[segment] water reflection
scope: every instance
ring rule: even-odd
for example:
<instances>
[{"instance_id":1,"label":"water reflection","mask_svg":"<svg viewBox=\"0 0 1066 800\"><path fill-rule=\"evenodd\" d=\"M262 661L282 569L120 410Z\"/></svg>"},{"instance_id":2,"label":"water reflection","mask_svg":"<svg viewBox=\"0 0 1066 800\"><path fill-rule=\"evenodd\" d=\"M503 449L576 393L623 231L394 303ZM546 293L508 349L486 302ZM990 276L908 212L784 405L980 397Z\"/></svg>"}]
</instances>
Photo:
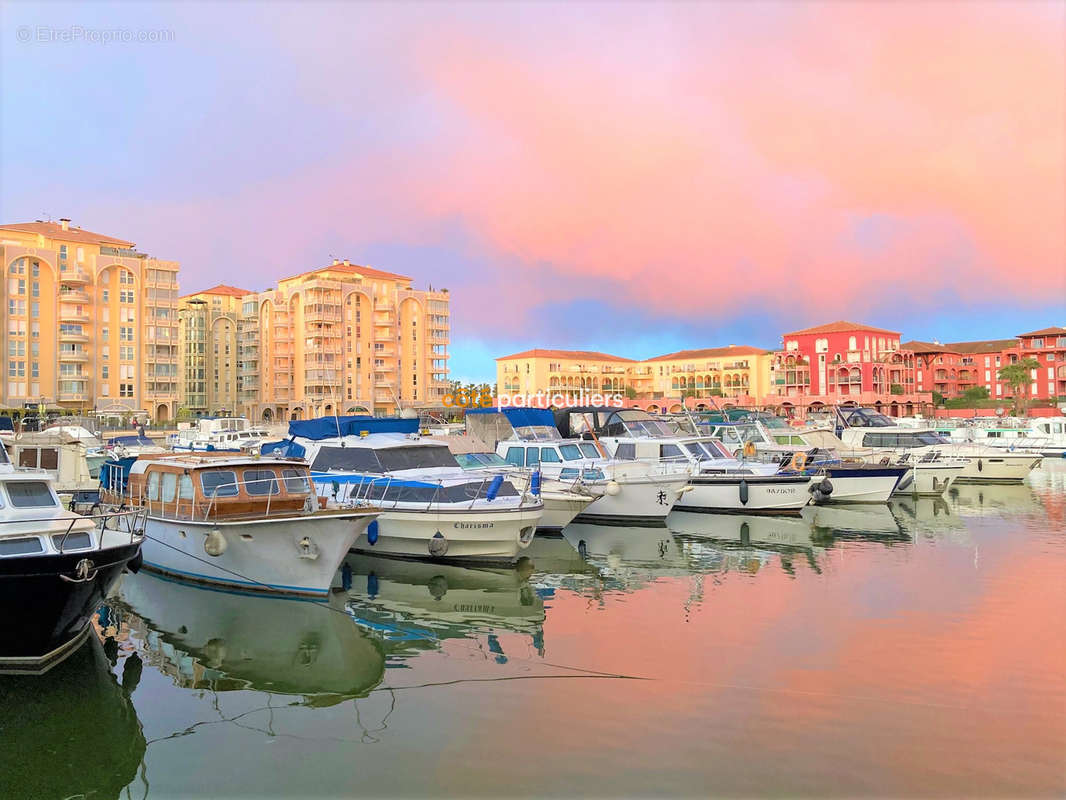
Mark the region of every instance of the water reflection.
<instances>
[{"instance_id":1,"label":"water reflection","mask_svg":"<svg viewBox=\"0 0 1066 800\"><path fill-rule=\"evenodd\" d=\"M689 566L685 556L669 529L664 527L641 527L571 524L564 529L563 534L565 539L584 561L596 569L604 589L633 591L656 578L689 574Z\"/></svg>"},{"instance_id":2,"label":"water reflection","mask_svg":"<svg viewBox=\"0 0 1066 800\"><path fill-rule=\"evenodd\" d=\"M347 558L341 572L341 580L349 586L346 596L346 608L362 627L380 635L391 660L407 658L423 650L436 649L444 640L485 637L489 651L500 660L506 656L498 635L503 632L527 634L538 652L543 650L544 602L529 581L533 565L526 559L516 568L478 568L353 554Z\"/></svg>"},{"instance_id":3,"label":"water reflection","mask_svg":"<svg viewBox=\"0 0 1066 800\"><path fill-rule=\"evenodd\" d=\"M179 686L224 691L255 689L279 694L302 695L318 706L365 694L380 682L384 671L384 655L378 642L363 633L344 610L343 595L334 594L327 603L257 596L200 588L144 573L125 576L119 598L112 602L141 644L145 659Z\"/></svg>"},{"instance_id":4,"label":"water reflection","mask_svg":"<svg viewBox=\"0 0 1066 800\"><path fill-rule=\"evenodd\" d=\"M136 653L125 657L121 684L110 670L112 666L101 642L92 634L80 649L43 676L13 676L0 679L0 797L40 798L67 797L118 798L122 789L135 780L145 754L146 742L131 696L138 682L142 665Z\"/></svg>"}]
</instances>

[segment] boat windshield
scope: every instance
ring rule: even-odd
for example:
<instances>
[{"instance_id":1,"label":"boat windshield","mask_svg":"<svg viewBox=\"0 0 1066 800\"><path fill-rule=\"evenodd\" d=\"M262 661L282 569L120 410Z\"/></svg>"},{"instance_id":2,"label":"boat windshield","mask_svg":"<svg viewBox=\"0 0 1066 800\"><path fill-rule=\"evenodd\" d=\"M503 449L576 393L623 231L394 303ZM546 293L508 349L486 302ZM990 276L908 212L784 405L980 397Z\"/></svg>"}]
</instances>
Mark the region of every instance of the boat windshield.
<instances>
[{"instance_id":1,"label":"boat windshield","mask_svg":"<svg viewBox=\"0 0 1066 800\"><path fill-rule=\"evenodd\" d=\"M11 463L6 449L2 443L0 443L0 464L9 464Z\"/></svg>"},{"instance_id":2,"label":"boat windshield","mask_svg":"<svg viewBox=\"0 0 1066 800\"><path fill-rule=\"evenodd\" d=\"M636 410L627 410L614 413L609 419L604 432L604 436L643 438L657 438L672 437L678 435L678 426L665 420L655 418L645 412Z\"/></svg>"},{"instance_id":3,"label":"boat windshield","mask_svg":"<svg viewBox=\"0 0 1066 800\"><path fill-rule=\"evenodd\" d=\"M557 440L562 438L557 428L548 426L521 426L514 429L516 437L523 440L534 441L546 441Z\"/></svg>"},{"instance_id":4,"label":"boat windshield","mask_svg":"<svg viewBox=\"0 0 1066 800\"><path fill-rule=\"evenodd\" d=\"M475 469L489 467L506 467L511 466L503 458L494 453L467 453L463 454L454 454L458 464L465 469Z\"/></svg>"},{"instance_id":5,"label":"boat windshield","mask_svg":"<svg viewBox=\"0 0 1066 800\"><path fill-rule=\"evenodd\" d=\"M849 411L842 412L846 423L851 427L896 427L897 423L892 419L883 414L869 409L860 408Z\"/></svg>"}]
</instances>

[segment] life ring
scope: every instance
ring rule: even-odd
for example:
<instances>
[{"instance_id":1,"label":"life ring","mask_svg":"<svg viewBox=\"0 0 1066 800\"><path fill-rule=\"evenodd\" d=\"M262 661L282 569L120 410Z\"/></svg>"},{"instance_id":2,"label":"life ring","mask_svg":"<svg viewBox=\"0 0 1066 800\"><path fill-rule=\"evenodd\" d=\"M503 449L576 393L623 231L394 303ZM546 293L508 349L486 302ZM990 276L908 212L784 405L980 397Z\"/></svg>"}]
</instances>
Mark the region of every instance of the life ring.
<instances>
[{"instance_id":1,"label":"life ring","mask_svg":"<svg viewBox=\"0 0 1066 800\"><path fill-rule=\"evenodd\" d=\"M792 470L801 471L805 469L807 462L807 454L798 450L793 456L790 465Z\"/></svg>"},{"instance_id":2,"label":"life ring","mask_svg":"<svg viewBox=\"0 0 1066 800\"><path fill-rule=\"evenodd\" d=\"M752 458L756 456L757 450L755 443L753 441L749 441L744 444L743 451L743 455L748 458Z\"/></svg>"}]
</instances>

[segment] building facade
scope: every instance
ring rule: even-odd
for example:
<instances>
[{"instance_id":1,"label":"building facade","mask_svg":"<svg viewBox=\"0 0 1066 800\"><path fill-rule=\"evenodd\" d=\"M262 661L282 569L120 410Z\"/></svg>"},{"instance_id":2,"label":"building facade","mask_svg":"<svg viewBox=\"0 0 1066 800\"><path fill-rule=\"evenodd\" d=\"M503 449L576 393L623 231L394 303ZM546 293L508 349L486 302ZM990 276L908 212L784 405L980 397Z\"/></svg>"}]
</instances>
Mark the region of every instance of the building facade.
<instances>
[{"instance_id":1,"label":"building facade","mask_svg":"<svg viewBox=\"0 0 1066 800\"><path fill-rule=\"evenodd\" d=\"M916 365L916 380L919 391L936 392L946 398L960 397L969 389L979 387L987 389L991 398L1010 398L1014 395L1009 384L998 377L1000 367L1016 362L1020 356L1017 339L992 340L946 343L914 341L904 343L904 347L911 349L915 353Z\"/></svg>"},{"instance_id":2,"label":"building facade","mask_svg":"<svg viewBox=\"0 0 1066 800\"><path fill-rule=\"evenodd\" d=\"M1030 397L1040 399L1066 399L1066 327L1049 327L1018 335L1019 354L1023 358L1033 358L1040 364L1039 368L1031 371L1032 383L1030 389Z\"/></svg>"},{"instance_id":3,"label":"building facade","mask_svg":"<svg viewBox=\"0 0 1066 800\"><path fill-rule=\"evenodd\" d=\"M588 394L600 393L621 394L634 384L637 361L600 352L545 349L532 349L497 359L497 393L507 395L547 393Z\"/></svg>"},{"instance_id":4,"label":"building facade","mask_svg":"<svg viewBox=\"0 0 1066 800\"><path fill-rule=\"evenodd\" d=\"M237 347L237 411L257 420L270 421L343 413L389 414L409 408L440 408L448 388L448 350L450 338L450 307L448 290L414 290L409 277L335 260L331 265L281 280L276 289L242 297L236 323Z\"/></svg>"},{"instance_id":5,"label":"building facade","mask_svg":"<svg viewBox=\"0 0 1066 800\"><path fill-rule=\"evenodd\" d=\"M124 416L138 414L162 421L174 418L178 403L178 333L177 328L178 262L159 260L137 251L133 242L84 230L66 220L0 225L0 251L7 278L3 285L4 347L9 358L0 403L7 410L43 406L81 412L104 412Z\"/></svg>"},{"instance_id":6,"label":"building facade","mask_svg":"<svg viewBox=\"0 0 1066 800\"><path fill-rule=\"evenodd\" d=\"M640 364L651 368L651 390L662 397L721 397L751 401L768 393L770 388L772 357L771 352L757 347L731 345L726 347L681 351L648 359Z\"/></svg>"},{"instance_id":7,"label":"building facade","mask_svg":"<svg viewBox=\"0 0 1066 800\"><path fill-rule=\"evenodd\" d=\"M238 330L243 308L243 299L250 291L226 285L218 286L180 298L178 309L180 366L179 385L181 409L188 416L233 415L238 407L239 381L238 363L239 359Z\"/></svg>"}]
</instances>

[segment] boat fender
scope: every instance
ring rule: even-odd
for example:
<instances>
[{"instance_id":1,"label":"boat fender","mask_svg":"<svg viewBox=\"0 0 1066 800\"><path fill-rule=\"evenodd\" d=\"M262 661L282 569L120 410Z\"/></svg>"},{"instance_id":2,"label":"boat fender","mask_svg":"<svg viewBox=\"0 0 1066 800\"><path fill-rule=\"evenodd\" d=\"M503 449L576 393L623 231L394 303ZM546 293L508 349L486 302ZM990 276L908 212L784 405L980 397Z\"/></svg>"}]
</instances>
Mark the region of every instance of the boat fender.
<instances>
[{"instance_id":1,"label":"boat fender","mask_svg":"<svg viewBox=\"0 0 1066 800\"><path fill-rule=\"evenodd\" d=\"M605 489L606 494L613 496L618 495L621 489L620 484L617 482L612 480L607 483Z\"/></svg>"},{"instance_id":2,"label":"boat fender","mask_svg":"<svg viewBox=\"0 0 1066 800\"><path fill-rule=\"evenodd\" d=\"M378 541L379 533L379 524L377 519L370 521L367 530L367 540L370 545L374 545Z\"/></svg>"},{"instance_id":3,"label":"boat fender","mask_svg":"<svg viewBox=\"0 0 1066 800\"><path fill-rule=\"evenodd\" d=\"M206 535L204 541L203 546L205 551L209 556L216 557L221 556L226 550L228 545L226 540L221 531L216 528Z\"/></svg>"},{"instance_id":4,"label":"boat fender","mask_svg":"<svg viewBox=\"0 0 1066 800\"><path fill-rule=\"evenodd\" d=\"M531 494L535 497L540 495L541 491L541 474L540 470L535 470L532 475L530 482L530 488Z\"/></svg>"},{"instance_id":5,"label":"boat fender","mask_svg":"<svg viewBox=\"0 0 1066 800\"><path fill-rule=\"evenodd\" d=\"M742 479L739 484L739 498L742 505L747 505L749 498L749 488L746 480Z\"/></svg>"},{"instance_id":6,"label":"boat fender","mask_svg":"<svg viewBox=\"0 0 1066 800\"><path fill-rule=\"evenodd\" d=\"M428 551L431 556L436 557L442 557L447 553L448 547L448 542L439 529L428 542Z\"/></svg>"},{"instance_id":7,"label":"boat fender","mask_svg":"<svg viewBox=\"0 0 1066 800\"><path fill-rule=\"evenodd\" d=\"M372 599L376 598L379 592L379 579L375 572L370 572L367 577L367 594Z\"/></svg>"},{"instance_id":8,"label":"boat fender","mask_svg":"<svg viewBox=\"0 0 1066 800\"><path fill-rule=\"evenodd\" d=\"M813 501L817 504L823 502L827 497L821 492L819 488L815 487L813 491L811 492Z\"/></svg>"},{"instance_id":9,"label":"boat fender","mask_svg":"<svg viewBox=\"0 0 1066 800\"><path fill-rule=\"evenodd\" d=\"M740 530L740 542L744 545L750 545L750 527L749 522L745 521L741 523Z\"/></svg>"},{"instance_id":10,"label":"boat fender","mask_svg":"<svg viewBox=\"0 0 1066 800\"><path fill-rule=\"evenodd\" d=\"M497 497L503 481L503 475L495 475L489 485L486 495L486 499L491 502Z\"/></svg>"},{"instance_id":11,"label":"boat fender","mask_svg":"<svg viewBox=\"0 0 1066 800\"><path fill-rule=\"evenodd\" d=\"M833 486L831 482L827 476L819 483L819 491L827 497L832 494L833 490Z\"/></svg>"},{"instance_id":12,"label":"boat fender","mask_svg":"<svg viewBox=\"0 0 1066 800\"><path fill-rule=\"evenodd\" d=\"M352 570L350 565L347 561L343 563L341 570L341 586L344 591L350 591L352 584Z\"/></svg>"},{"instance_id":13,"label":"boat fender","mask_svg":"<svg viewBox=\"0 0 1066 800\"><path fill-rule=\"evenodd\" d=\"M978 472L983 471L983 460L979 458L978 461Z\"/></svg>"}]
</instances>

